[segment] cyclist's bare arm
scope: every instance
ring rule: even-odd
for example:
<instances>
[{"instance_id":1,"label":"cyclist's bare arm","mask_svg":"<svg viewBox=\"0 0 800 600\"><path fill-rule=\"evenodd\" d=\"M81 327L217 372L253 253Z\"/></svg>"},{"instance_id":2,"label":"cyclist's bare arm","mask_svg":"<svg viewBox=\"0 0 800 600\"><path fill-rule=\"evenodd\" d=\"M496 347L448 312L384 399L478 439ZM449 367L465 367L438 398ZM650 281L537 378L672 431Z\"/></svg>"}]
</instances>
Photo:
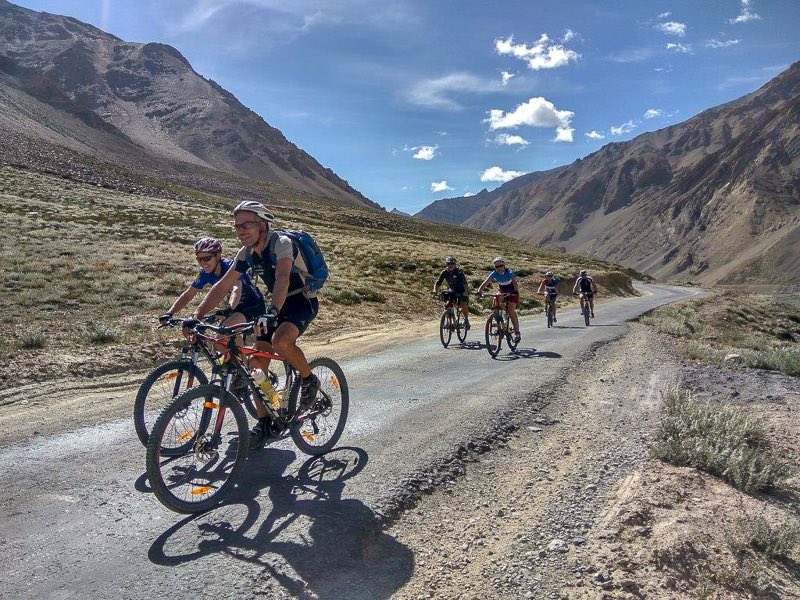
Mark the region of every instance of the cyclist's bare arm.
<instances>
[{"instance_id":1,"label":"cyclist's bare arm","mask_svg":"<svg viewBox=\"0 0 800 600\"><path fill-rule=\"evenodd\" d=\"M580 281L576 279L576 281L573 287L572 293L575 294L577 293L578 287L578 281Z\"/></svg>"},{"instance_id":2,"label":"cyclist's bare arm","mask_svg":"<svg viewBox=\"0 0 800 600\"><path fill-rule=\"evenodd\" d=\"M193 286L189 286L175 301L168 311L169 315L174 315L188 305L191 300L196 296L199 290Z\"/></svg>"},{"instance_id":3,"label":"cyclist's bare arm","mask_svg":"<svg viewBox=\"0 0 800 600\"><path fill-rule=\"evenodd\" d=\"M518 277L514 276L511 281L512 285L513 285L514 293L518 294L519 292L519 287L518 283L517 278Z\"/></svg>"},{"instance_id":4,"label":"cyclist's bare arm","mask_svg":"<svg viewBox=\"0 0 800 600\"><path fill-rule=\"evenodd\" d=\"M477 292L480 293L489 285L491 281L490 277L487 277L480 285L478 288Z\"/></svg>"},{"instance_id":5,"label":"cyclist's bare arm","mask_svg":"<svg viewBox=\"0 0 800 600\"><path fill-rule=\"evenodd\" d=\"M232 266L219 281L214 285L195 311L195 318L202 318L222 301L226 295L239 279L240 275ZM238 259L242 251L235 257Z\"/></svg>"},{"instance_id":6,"label":"cyclist's bare arm","mask_svg":"<svg viewBox=\"0 0 800 600\"><path fill-rule=\"evenodd\" d=\"M287 297L291 271L293 261L292 258L285 257L278 260L275 271L275 282L272 293L272 300L271 304L279 310L281 309Z\"/></svg>"},{"instance_id":7,"label":"cyclist's bare arm","mask_svg":"<svg viewBox=\"0 0 800 600\"><path fill-rule=\"evenodd\" d=\"M231 289L228 302L228 306L232 309L236 308L240 302L241 298L242 290L241 277L237 282L235 286Z\"/></svg>"}]
</instances>

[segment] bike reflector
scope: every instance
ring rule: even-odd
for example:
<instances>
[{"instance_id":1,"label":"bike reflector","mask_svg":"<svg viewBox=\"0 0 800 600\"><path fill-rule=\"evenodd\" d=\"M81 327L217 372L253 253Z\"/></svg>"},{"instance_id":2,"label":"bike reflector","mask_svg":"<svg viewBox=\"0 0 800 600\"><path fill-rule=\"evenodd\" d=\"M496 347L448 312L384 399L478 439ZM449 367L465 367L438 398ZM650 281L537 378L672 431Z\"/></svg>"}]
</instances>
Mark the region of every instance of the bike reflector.
<instances>
[{"instance_id":1,"label":"bike reflector","mask_svg":"<svg viewBox=\"0 0 800 600\"><path fill-rule=\"evenodd\" d=\"M313 433L307 430L303 430L302 432L302 436L304 437L306 441L310 443L314 443L315 439Z\"/></svg>"},{"instance_id":2,"label":"bike reflector","mask_svg":"<svg viewBox=\"0 0 800 600\"><path fill-rule=\"evenodd\" d=\"M206 401L204 404L204 408L209 409L217 409L219 408L219 404L210 401Z\"/></svg>"},{"instance_id":3,"label":"bike reflector","mask_svg":"<svg viewBox=\"0 0 800 600\"><path fill-rule=\"evenodd\" d=\"M193 489L191 492L192 495L200 495L205 494L215 489L209 486L204 486Z\"/></svg>"},{"instance_id":4,"label":"bike reflector","mask_svg":"<svg viewBox=\"0 0 800 600\"><path fill-rule=\"evenodd\" d=\"M194 434L194 430L188 430L180 436L179 435L178 441L183 442L193 435Z\"/></svg>"},{"instance_id":5,"label":"bike reflector","mask_svg":"<svg viewBox=\"0 0 800 600\"><path fill-rule=\"evenodd\" d=\"M175 371L171 371L167 373L163 376L163 379L168 380L174 379L178 377L179 372L177 370Z\"/></svg>"},{"instance_id":6,"label":"bike reflector","mask_svg":"<svg viewBox=\"0 0 800 600\"><path fill-rule=\"evenodd\" d=\"M335 375L331 375L330 379L332 384L336 390L340 390L340 385L338 379Z\"/></svg>"}]
</instances>

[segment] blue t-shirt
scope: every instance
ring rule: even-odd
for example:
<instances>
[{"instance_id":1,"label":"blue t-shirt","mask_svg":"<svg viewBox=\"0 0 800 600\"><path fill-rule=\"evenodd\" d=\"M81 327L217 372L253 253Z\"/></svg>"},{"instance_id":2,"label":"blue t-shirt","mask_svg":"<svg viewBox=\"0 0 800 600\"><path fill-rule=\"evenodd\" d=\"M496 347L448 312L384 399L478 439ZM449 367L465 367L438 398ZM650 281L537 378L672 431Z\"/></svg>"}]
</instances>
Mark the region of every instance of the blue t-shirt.
<instances>
[{"instance_id":1,"label":"blue t-shirt","mask_svg":"<svg viewBox=\"0 0 800 600\"><path fill-rule=\"evenodd\" d=\"M506 268L501 275L497 270L490 272L488 278L491 280L497 282L502 293L514 293L514 287L511 280L517 275L510 269Z\"/></svg>"},{"instance_id":2,"label":"blue t-shirt","mask_svg":"<svg viewBox=\"0 0 800 600\"><path fill-rule=\"evenodd\" d=\"M240 302L238 307L246 307L265 302L264 298L247 273L243 273L240 277L242 292ZM191 286L199 290L207 286L212 286L218 282L234 264L234 261L230 259L222 259L220 262L221 271L219 276L207 272L201 269L196 280L191 283Z\"/></svg>"}]
</instances>

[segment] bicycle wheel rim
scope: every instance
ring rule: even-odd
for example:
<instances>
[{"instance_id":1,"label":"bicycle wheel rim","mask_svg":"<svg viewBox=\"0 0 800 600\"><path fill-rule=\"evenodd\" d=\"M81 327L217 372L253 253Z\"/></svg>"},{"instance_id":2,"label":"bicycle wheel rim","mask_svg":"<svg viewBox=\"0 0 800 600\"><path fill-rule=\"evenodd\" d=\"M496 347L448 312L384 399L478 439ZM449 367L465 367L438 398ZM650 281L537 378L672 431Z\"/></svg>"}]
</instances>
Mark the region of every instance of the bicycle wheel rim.
<instances>
[{"instance_id":1,"label":"bicycle wheel rim","mask_svg":"<svg viewBox=\"0 0 800 600\"><path fill-rule=\"evenodd\" d=\"M450 325L448 312L446 309L442 314L440 321L440 340L445 349L449 344L452 337L452 329Z\"/></svg>"},{"instance_id":2,"label":"bicycle wheel rim","mask_svg":"<svg viewBox=\"0 0 800 600\"><path fill-rule=\"evenodd\" d=\"M328 358L316 358L309 363L310 368L320 381L320 392L308 411L297 418L291 429L292 438L299 449L306 454L317 455L330 451L338 441L343 431L349 411L349 388L343 372L336 362Z\"/></svg>"},{"instance_id":3,"label":"bicycle wheel rim","mask_svg":"<svg viewBox=\"0 0 800 600\"><path fill-rule=\"evenodd\" d=\"M492 357L496 357L500 350L502 337L501 332L501 328L496 318L492 314L486 322L485 337L487 350Z\"/></svg>"},{"instance_id":4,"label":"bicycle wheel rim","mask_svg":"<svg viewBox=\"0 0 800 600\"><path fill-rule=\"evenodd\" d=\"M234 480L235 474L243 463L247 452L247 423L242 408L237 404L234 408L221 398L222 392L218 386L203 386L179 396L161 415L154 428L148 448L148 474L156 496L168 507L179 512L199 512L206 510L220 501ZM181 445L182 452L165 452L164 448L175 448Z\"/></svg>"},{"instance_id":5,"label":"bicycle wheel rim","mask_svg":"<svg viewBox=\"0 0 800 600\"><path fill-rule=\"evenodd\" d=\"M460 343L466 342L467 332L464 326L466 326L465 319L463 315L459 309L456 313L456 333Z\"/></svg>"}]
</instances>

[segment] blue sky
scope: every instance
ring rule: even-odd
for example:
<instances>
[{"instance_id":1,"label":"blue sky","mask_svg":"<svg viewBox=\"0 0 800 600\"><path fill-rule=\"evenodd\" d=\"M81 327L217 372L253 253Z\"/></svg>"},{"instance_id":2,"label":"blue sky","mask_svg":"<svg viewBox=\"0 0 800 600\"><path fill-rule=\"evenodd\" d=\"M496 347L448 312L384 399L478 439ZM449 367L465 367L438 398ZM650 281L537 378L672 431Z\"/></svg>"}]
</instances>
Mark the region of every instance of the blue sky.
<instances>
[{"instance_id":1,"label":"blue sky","mask_svg":"<svg viewBox=\"0 0 800 600\"><path fill-rule=\"evenodd\" d=\"M800 58L800 0L586 0L582 1L354 0L14 0L26 8L73 16L130 41L167 43L181 50L200 74L219 83L293 141L377 203L414 213L436 199L492 189L515 175L571 163L613 141L620 141L685 120L701 111L751 92Z\"/></svg>"}]
</instances>

